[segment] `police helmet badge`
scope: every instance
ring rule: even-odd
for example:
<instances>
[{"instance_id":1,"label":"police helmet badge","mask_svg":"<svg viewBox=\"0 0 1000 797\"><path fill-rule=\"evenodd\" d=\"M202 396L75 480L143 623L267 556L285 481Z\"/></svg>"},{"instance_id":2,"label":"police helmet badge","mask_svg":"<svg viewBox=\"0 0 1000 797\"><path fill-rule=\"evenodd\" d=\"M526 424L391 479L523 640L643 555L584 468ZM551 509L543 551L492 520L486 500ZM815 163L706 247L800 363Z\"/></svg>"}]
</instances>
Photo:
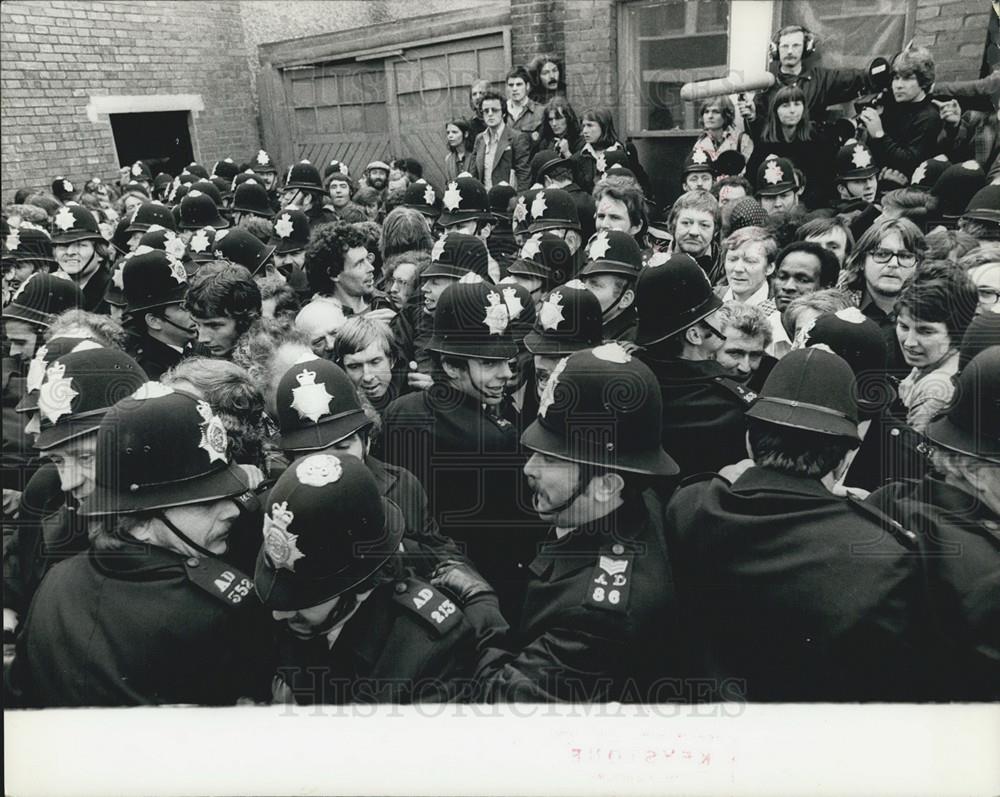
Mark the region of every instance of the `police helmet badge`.
<instances>
[{"instance_id":1,"label":"police helmet badge","mask_svg":"<svg viewBox=\"0 0 1000 797\"><path fill-rule=\"evenodd\" d=\"M65 378L65 365L57 361L49 366L46 370L46 376L38 397L38 407L42 415L54 424L63 415L70 414L72 402L79 394L73 387L71 378Z\"/></svg>"},{"instance_id":2,"label":"police helmet badge","mask_svg":"<svg viewBox=\"0 0 1000 797\"><path fill-rule=\"evenodd\" d=\"M455 181L449 183L443 198L443 203L446 208L451 211L458 209L461 202L461 193Z\"/></svg>"},{"instance_id":3,"label":"police helmet badge","mask_svg":"<svg viewBox=\"0 0 1000 797\"><path fill-rule=\"evenodd\" d=\"M112 280L114 287L121 291L124 291L124 285L123 276L125 263L121 262L115 269L112 275Z\"/></svg>"},{"instance_id":4,"label":"police helmet badge","mask_svg":"<svg viewBox=\"0 0 1000 797\"><path fill-rule=\"evenodd\" d=\"M210 462L219 461L228 462L227 454L228 438L223 422L216 416L208 402L201 400L197 402L197 410L203 421L201 428L201 439L198 446L208 454Z\"/></svg>"},{"instance_id":5,"label":"police helmet badge","mask_svg":"<svg viewBox=\"0 0 1000 797\"><path fill-rule=\"evenodd\" d=\"M775 158L767 161L768 162L764 172L764 180L770 184L775 185L781 182L784 178L784 174L781 166Z\"/></svg>"},{"instance_id":6,"label":"police helmet badge","mask_svg":"<svg viewBox=\"0 0 1000 797\"><path fill-rule=\"evenodd\" d=\"M563 357L557 364L553 370L543 390L539 405L538 415L543 418L546 417L548 409L554 401L555 391L559 377L565 368L569 357Z\"/></svg>"},{"instance_id":7,"label":"police helmet badge","mask_svg":"<svg viewBox=\"0 0 1000 797\"><path fill-rule=\"evenodd\" d=\"M500 295L494 291L490 291L487 297L490 304L485 307L485 316L483 322L488 328L491 335L502 334L507 328L509 321L509 315L507 307L502 301Z\"/></svg>"},{"instance_id":8,"label":"police helmet badge","mask_svg":"<svg viewBox=\"0 0 1000 797\"><path fill-rule=\"evenodd\" d=\"M502 291L504 303L505 303L511 320L518 318L524 307L514 288L504 288Z\"/></svg>"},{"instance_id":9,"label":"police helmet badge","mask_svg":"<svg viewBox=\"0 0 1000 797\"><path fill-rule=\"evenodd\" d=\"M549 330L554 330L565 320L563 311L564 309L561 303L563 298L562 294L558 291L555 291L549 295L541 306L539 316L540 322L543 328Z\"/></svg>"},{"instance_id":10,"label":"police helmet badge","mask_svg":"<svg viewBox=\"0 0 1000 797\"><path fill-rule=\"evenodd\" d=\"M852 155L852 161L855 166L859 168L867 168L871 166L872 162L872 156L870 151L860 143L855 146Z\"/></svg>"},{"instance_id":11,"label":"police helmet badge","mask_svg":"<svg viewBox=\"0 0 1000 797\"><path fill-rule=\"evenodd\" d=\"M338 457L332 455L318 454L306 458L297 463L295 473L299 482L307 486L320 487L339 481L343 472L342 465Z\"/></svg>"},{"instance_id":12,"label":"police helmet badge","mask_svg":"<svg viewBox=\"0 0 1000 797\"><path fill-rule=\"evenodd\" d=\"M39 389L44 379L46 366L45 359L48 353L48 346L42 345L36 352L34 358L30 361L25 383L27 392L33 392Z\"/></svg>"},{"instance_id":13,"label":"police helmet badge","mask_svg":"<svg viewBox=\"0 0 1000 797\"><path fill-rule=\"evenodd\" d=\"M324 415L328 413L330 402L335 398L327 391L325 382L315 383L316 372L308 369L304 369L295 376L299 386L292 390L293 398L290 407L297 411L301 419L307 419L315 423Z\"/></svg>"},{"instance_id":14,"label":"police helmet badge","mask_svg":"<svg viewBox=\"0 0 1000 797\"><path fill-rule=\"evenodd\" d=\"M273 504L271 513L265 513L263 525L264 552L274 568L283 568L294 572L295 562L305 556L297 547L298 535L292 534L289 530L290 525L294 519L294 513L287 508L287 501Z\"/></svg>"},{"instance_id":15,"label":"police helmet badge","mask_svg":"<svg viewBox=\"0 0 1000 797\"><path fill-rule=\"evenodd\" d=\"M431 256L432 261L439 261L443 254L445 249L445 240L446 236L441 236L435 243L432 249Z\"/></svg>"},{"instance_id":16,"label":"police helmet badge","mask_svg":"<svg viewBox=\"0 0 1000 797\"><path fill-rule=\"evenodd\" d=\"M706 152L699 147L694 149L692 153L692 162L699 165L704 164L708 161L708 156Z\"/></svg>"},{"instance_id":17,"label":"police helmet badge","mask_svg":"<svg viewBox=\"0 0 1000 797\"><path fill-rule=\"evenodd\" d=\"M527 217L528 213L526 199L523 195L518 197L516 204L512 212L512 218L517 223L522 223Z\"/></svg>"},{"instance_id":18,"label":"police helmet badge","mask_svg":"<svg viewBox=\"0 0 1000 797\"><path fill-rule=\"evenodd\" d=\"M592 350L592 354L598 359L608 362L620 364L625 364L631 361L632 357L618 342L612 342L597 347Z\"/></svg>"},{"instance_id":19,"label":"police helmet badge","mask_svg":"<svg viewBox=\"0 0 1000 797\"><path fill-rule=\"evenodd\" d=\"M602 231L596 234L590 244L588 251L589 259L596 260L604 257L607 253L610 247L610 242L607 233Z\"/></svg>"},{"instance_id":20,"label":"police helmet badge","mask_svg":"<svg viewBox=\"0 0 1000 797\"><path fill-rule=\"evenodd\" d=\"M14 227L7 236L5 243L8 250L13 251L20 247L19 228Z\"/></svg>"},{"instance_id":21,"label":"police helmet badge","mask_svg":"<svg viewBox=\"0 0 1000 797\"><path fill-rule=\"evenodd\" d=\"M282 238L287 238L292 232L294 227L289 213L284 213L275 224L275 232Z\"/></svg>"},{"instance_id":22,"label":"police helmet badge","mask_svg":"<svg viewBox=\"0 0 1000 797\"><path fill-rule=\"evenodd\" d=\"M424 201L426 205L430 206L434 205L436 199L436 195L434 190L432 186L428 184L425 188L423 196Z\"/></svg>"},{"instance_id":23,"label":"police helmet badge","mask_svg":"<svg viewBox=\"0 0 1000 797\"><path fill-rule=\"evenodd\" d=\"M201 253L207 250L209 246L209 240L205 229L200 229L191 239L189 245L191 250L197 253Z\"/></svg>"},{"instance_id":24,"label":"police helmet badge","mask_svg":"<svg viewBox=\"0 0 1000 797\"><path fill-rule=\"evenodd\" d=\"M61 230L66 231L70 230L74 225L74 217L68 206L63 206L56 215L54 219L54 222Z\"/></svg>"},{"instance_id":25,"label":"police helmet badge","mask_svg":"<svg viewBox=\"0 0 1000 797\"><path fill-rule=\"evenodd\" d=\"M521 249L520 256L523 259L531 259L540 254L540 248L541 234L535 234L526 240Z\"/></svg>"},{"instance_id":26,"label":"police helmet badge","mask_svg":"<svg viewBox=\"0 0 1000 797\"><path fill-rule=\"evenodd\" d=\"M544 191L539 191L534 198L531 209L531 214L533 218L538 219L543 217L547 207Z\"/></svg>"},{"instance_id":27,"label":"police helmet badge","mask_svg":"<svg viewBox=\"0 0 1000 797\"><path fill-rule=\"evenodd\" d=\"M187 277L186 272L181 262L172 256L168 255L168 259L171 277L179 284L183 284L187 283ZM183 247L183 243L178 240Z\"/></svg>"},{"instance_id":28,"label":"police helmet badge","mask_svg":"<svg viewBox=\"0 0 1000 797\"><path fill-rule=\"evenodd\" d=\"M925 161L919 164L913 173L911 180L911 183L915 185L922 182L926 178L927 172L927 162Z\"/></svg>"},{"instance_id":29,"label":"police helmet badge","mask_svg":"<svg viewBox=\"0 0 1000 797\"><path fill-rule=\"evenodd\" d=\"M256 159L257 165L265 166L270 164L270 159L267 153L263 150L259 150Z\"/></svg>"}]
</instances>

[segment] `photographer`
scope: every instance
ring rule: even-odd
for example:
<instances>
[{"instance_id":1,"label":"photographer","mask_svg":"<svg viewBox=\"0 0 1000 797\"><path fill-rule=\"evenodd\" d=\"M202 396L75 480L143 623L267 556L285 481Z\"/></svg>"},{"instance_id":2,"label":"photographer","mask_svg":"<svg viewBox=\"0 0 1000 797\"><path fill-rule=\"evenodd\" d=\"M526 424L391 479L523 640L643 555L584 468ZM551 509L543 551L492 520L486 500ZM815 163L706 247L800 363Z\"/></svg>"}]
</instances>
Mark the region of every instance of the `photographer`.
<instances>
[{"instance_id":1,"label":"photographer","mask_svg":"<svg viewBox=\"0 0 1000 797\"><path fill-rule=\"evenodd\" d=\"M891 91L880 111L872 106L863 108L858 115L859 128L862 124L868 133L868 144L880 165L910 175L918 164L936 153L938 136L941 128L940 113L928 94L936 76L933 56L927 48L913 47L906 49L894 58L892 64L893 73Z\"/></svg>"}]
</instances>

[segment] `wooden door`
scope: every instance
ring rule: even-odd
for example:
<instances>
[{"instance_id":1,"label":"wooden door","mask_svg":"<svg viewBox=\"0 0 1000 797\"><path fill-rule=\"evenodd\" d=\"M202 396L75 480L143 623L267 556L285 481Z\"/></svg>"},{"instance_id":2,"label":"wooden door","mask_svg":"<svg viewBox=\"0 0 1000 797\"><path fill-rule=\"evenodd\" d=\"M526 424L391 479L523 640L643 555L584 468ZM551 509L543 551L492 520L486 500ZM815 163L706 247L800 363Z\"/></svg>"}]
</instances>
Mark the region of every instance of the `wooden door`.
<instances>
[{"instance_id":1,"label":"wooden door","mask_svg":"<svg viewBox=\"0 0 1000 797\"><path fill-rule=\"evenodd\" d=\"M385 70L389 95L396 100L390 106L390 121L399 131L399 156L417 159L423 166L424 177L433 184L442 187L444 182L444 161L447 150L443 127L453 118L469 118L471 111L468 102L470 86L478 79L492 80L500 88L508 69L509 49L503 30L488 34L405 49L403 55L386 59Z\"/></svg>"},{"instance_id":2,"label":"wooden door","mask_svg":"<svg viewBox=\"0 0 1000 797\"><path fill-rule=\"evenodd\" d=\"M308 159L322 171L333 158L348 164L352 176L360 177L366 165L373 160L391 160L393 149L388 114L384 63L380 61L298 67L284 70L285 95L289 100L295 160Z\"/></svg>"}]
</instances>

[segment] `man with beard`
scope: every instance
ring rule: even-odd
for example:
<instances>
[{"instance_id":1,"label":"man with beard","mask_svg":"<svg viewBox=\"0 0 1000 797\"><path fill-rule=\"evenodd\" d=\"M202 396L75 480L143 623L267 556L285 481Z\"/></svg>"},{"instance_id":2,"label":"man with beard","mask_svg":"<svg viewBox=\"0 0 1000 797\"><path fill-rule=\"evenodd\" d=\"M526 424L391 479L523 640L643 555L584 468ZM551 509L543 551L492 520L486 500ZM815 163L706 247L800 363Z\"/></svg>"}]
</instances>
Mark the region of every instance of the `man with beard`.
<instances>
[{"instance_id":1,"label":"man with beard","mask_svg":"<svg viewBox=\"0 0 1000 797\"><path fill-rule=\"evenodd\" d=\"M534 453L523 469L533 493L532 506L550 530L527 569L529 576L520 619L511 623L511 631L486 646L476 674L476 700L492 701L662 702L679 696L661 692L656 686L676 672L683 645L677 635L670 564L663 544L662 509L655 491L679 470L658 442L662 407L655 379L649 368L615 342L575 353L560 361L548 380L536 420L522 435L522 444ZM447 586L447 576L432 581Z\"/></svg>"},{"instance_id":2,"label":"man with beard","mask_svg":"<svg viewBox=\"0 0 1000 797\"><path fill-rule=\"evenodd\" d=\"M418 478L430 499L432 512L445 535L454 539L487 581L495 587L505 616L510 620L519 609L521 593L538 536L527 510L520 470L524 463L513 419L498 414L513 374L509 362L518 354L511 328L512 312L504 286L491 286L478 275L470 274L445 289L436 304L432 337L428 344L434 368L434 384L426 390L404 395L390 404L384 414L383 453L386 462L407 469Z\"/></svg>"},{"instance_id":3,"label":"man with beard","mask_svg":"<svg viewBox=\"0 0 1000 797\"><path fill-rule=\"evenodd\" d=\"M674 251L689 255L708 275L713 269L717 256L715 244L720 218L718 201L709 193L704 191L690 191L681 195L672 206L668 219L668 225L674 241Z\"/></svg>"},{"instance_id":4,"label":"man with beard","mask_svg":"<svg viewBox=\"0 0 1000 797\"><path fill-rule=\"evenodd\" d=\"M391 170L389 164L380 160L376 160L369 163L366 167L364 172L363 183L378 193L378 203L380 206L384 204L386 194Z\"/></svg>"},{"instance_id":5,"label":"man with beard","mask_svg":"<svg viewBox=\"0 0 1000 797\"><path fill-rule=\"evenodd\" d=\"M126 326L132 334L129 351L152 381L156 381L167 371L192 352L192 343L198 335L198 329L184 305L188 283L183 265L164 251L154 249L146 252L137 252L126 257L123 268L116 272L116 278L120 277L126 302Z\"/></svg>"},{"instance_id":6,"label":"man with beard","mask_svg":"<svg viewBox=\"0 0 1000 797\"><path fill-rule=\"evenodd\" d=\"M836 286L840 271L838 262L832 251L813 241L795 241L785 247L776 257L773 281L773 299L778 310L783 312L794 299L812 292Z\"/></svg>"}]
</instances>

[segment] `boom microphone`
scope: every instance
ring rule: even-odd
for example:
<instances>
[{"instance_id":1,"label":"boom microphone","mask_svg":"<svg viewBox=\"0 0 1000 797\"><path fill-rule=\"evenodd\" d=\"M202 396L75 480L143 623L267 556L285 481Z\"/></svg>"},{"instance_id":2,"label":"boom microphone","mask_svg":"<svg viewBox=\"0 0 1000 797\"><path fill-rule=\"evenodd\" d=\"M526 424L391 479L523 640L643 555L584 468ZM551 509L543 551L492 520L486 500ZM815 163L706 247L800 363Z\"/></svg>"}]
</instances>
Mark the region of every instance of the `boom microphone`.
<instances>
[{"instance_id":1,"label":"boom microphone","mask_svg":"<svg viewBox=\"0 0 1000 797\"><path fill-rule=\"evenodd\" d=\"M680 90L680 98L687 101L693 101L719 95L725 95L750 91L763 91L772 87L776 79L773 73L765 72L751 73L734 72L726 77L683 84Z\"/></svg>"}]
</instances>

